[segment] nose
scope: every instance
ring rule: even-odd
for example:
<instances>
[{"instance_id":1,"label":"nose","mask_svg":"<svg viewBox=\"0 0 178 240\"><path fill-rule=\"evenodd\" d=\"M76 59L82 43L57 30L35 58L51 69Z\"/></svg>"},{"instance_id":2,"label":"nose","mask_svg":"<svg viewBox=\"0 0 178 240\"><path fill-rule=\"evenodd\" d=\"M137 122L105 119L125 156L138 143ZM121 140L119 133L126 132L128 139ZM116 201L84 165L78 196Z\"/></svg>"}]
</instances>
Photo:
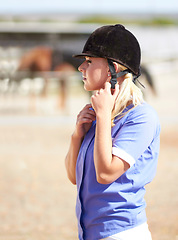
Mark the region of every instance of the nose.
<instances>
[{"instance_id":1,"label":"nose","mask_svg":"<svg viewBox=\"0 0 178 240\"><path fill-rule=\"evenodd\" d=\"M84 69L84 66L85 60L78 68L78 69L81 73Z\"/></svg>"}]
</instances>

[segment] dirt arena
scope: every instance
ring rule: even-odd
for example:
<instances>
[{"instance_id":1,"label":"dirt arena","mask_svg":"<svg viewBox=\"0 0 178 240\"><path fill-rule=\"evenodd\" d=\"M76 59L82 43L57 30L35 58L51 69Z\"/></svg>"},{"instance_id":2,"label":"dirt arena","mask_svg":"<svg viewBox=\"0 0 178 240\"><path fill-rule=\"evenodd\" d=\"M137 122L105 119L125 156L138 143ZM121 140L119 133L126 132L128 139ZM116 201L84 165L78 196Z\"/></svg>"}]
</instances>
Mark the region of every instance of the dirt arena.
<instances>
[{"instance_id":1,"label":"dirt arena","mask_svg":"<svg viewBox=\"0 0 178 240\"><path fill-rule=\"evenodd\" d=\"M70 99L68 105L69 113L65 115L61 113L54 115L41 114L35 115L28 112L21 112L16 110L16 114L5 113L5 101L1 97L0 136L0 240L77 240L77 225L75 215L75 205L76 187L69 182L66 175L64 164L64 159L69 145L70 137L75 121L73 117L86 99ZM159 89L157 97L150 95L147 100L156 108L160 117L162 127L161 138L161 147L157 174L154 180L147 188L147 192L145 197L147 201L147 213L149 226L154 240L178 240L178 186L177 182L178 158L178 131L177 88L175 88L166 81L163 88L161 80L156 84ZM19 102L16 98L16 107ZM166 93L169 92L169 97Z\"/></svg>"}]
</instances>

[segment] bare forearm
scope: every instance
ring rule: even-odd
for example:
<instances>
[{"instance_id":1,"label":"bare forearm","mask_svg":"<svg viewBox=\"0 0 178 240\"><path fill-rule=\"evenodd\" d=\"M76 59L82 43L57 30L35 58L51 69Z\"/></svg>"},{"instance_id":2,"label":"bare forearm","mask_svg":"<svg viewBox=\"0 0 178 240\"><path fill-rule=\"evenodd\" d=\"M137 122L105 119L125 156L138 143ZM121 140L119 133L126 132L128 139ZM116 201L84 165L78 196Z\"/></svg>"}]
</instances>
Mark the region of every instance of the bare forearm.
<instances>
[{"instance_id":1,"label":"bare forearm","mask_svg":"<svg viewBox=\"0 0 178 240\"><path fill-rule=\"evenodd\" d=\"M71 141L68 153L65 159L65 164L67 172L68 177L70 181L74 184L76 184L76 164L79 151L82 141L82 139L80 138L75 137L74 133L71 137Z\"/></svg>"},{"instance_id":2,"label":"bare forearm","mask_svg":"<svg viewBox=\"0 0 178 240\"><path fill-rule=\"evenodd\" d=\"M112 156L112 146L111 125L111 120L110 116L108 116L103 119L103 117L99 118L97 118L96 131L95 139L94 152L94 161L97 180L99 183L103 184L107 184L111 183L121 176L129 167L129 164L125 161L116 156Z\"/></svg>"},{"instance_id":3,"label":"bare forearm","mask_svg":"<svg viewBox=\"0 0 178 240\"><path fill-rule=\"evenodd\" d=\"M112 146L111 127L111 117L112 116L109 115L105 116L97 117L96 132L95 138L94 153L94 160L96 172L97 179L100 183L105 176L104 176L110 169L110 168L112 161Z\"/></svg>"},{"instance_id":4,"label":"bare forearm","mask_svg":"<svg viewBox=\"0 0 178 240\"><path fill-rule=\"evenodd\" d=\"M68 177L73 184L76 184L76 164L80 147L84 138L86 134L89 130L92 124L96 117L94 111L89 108L91 108L91 104L87 104L80 112L77 117L76 126L75 125L75 130L71 138L71 141L68 153L65 160L66 169L67 171Z\"/></svg>"}]
</instances>

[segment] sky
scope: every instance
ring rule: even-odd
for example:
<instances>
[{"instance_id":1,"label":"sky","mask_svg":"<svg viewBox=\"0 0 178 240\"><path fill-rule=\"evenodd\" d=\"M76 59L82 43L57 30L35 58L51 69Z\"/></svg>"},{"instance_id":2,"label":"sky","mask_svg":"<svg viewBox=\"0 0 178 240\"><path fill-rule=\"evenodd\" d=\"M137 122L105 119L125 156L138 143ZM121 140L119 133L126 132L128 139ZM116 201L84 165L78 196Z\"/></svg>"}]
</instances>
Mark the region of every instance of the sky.
<instances>
[{"instance_id":1,"label":"sky","mask_svg":"<svg viewBox=\"0 0 178 240\"><path fill-rule=\"evenodd\" d=\"M178 0L129 0L87 0L89 1L81 0L23 0L0 0L0 14L37 14L66 13L84 13L82 14L89 13L109 13L107 14L114 13L125 13L123 12L130 13L164 13L162 14L169 13L178 14Z\"/></svg>"}]
</instances>

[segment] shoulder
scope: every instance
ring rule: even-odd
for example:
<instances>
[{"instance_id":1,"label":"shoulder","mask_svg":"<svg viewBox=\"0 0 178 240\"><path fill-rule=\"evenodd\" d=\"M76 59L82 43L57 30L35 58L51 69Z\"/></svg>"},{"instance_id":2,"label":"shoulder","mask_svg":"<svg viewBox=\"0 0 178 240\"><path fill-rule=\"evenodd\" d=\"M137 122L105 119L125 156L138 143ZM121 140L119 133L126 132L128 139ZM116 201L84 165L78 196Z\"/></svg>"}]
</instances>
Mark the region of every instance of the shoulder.
<instances>
[{"instance_id":1,"label":"shoulder","mask_svg":"<svg viewBox=\"0 0 178 240\"><path fill-rule=\"evenodd\" d=\"M152 106L145 102L141 103L141 104L134 107L133 105L129 105L124 111L123 117L116 119L115 124L118 125L119 123L120 127L122 126L138 126L142 127L143 126L149 129L151 128L155 130L156 132L160 130L160 124L158 115L154 108Z\"/></svg>"},{"instance_id":2,"label":"shoulder","mask_svg":"<svg viewBox=\"0 0 178 240\"><path fill-rule=\"evenodd\" d=\"M152 106L145 102L143 102L143 103L131 109L127 116L126 121L127 123L130 122L138 124L143 124L149 128L149 129L152 128L156 130L154 131L160 131L160 123L158 115L154 108Z\"/></svg>"},{"instance_id":3,"label":"shoulder","mask_svg":"<svg viewBox=\"0 0 178 240\"><path fill-rule=\"evenodd\" d=\"M152 106L145 102L144 102L141 104L131 108L128 112L127 116L127 120L130 119L138 118L143 119L148 119L146 120L150 119L151 121L151 119L155 121L155 120L159 122L159 118L156 111L155 110Z\"/></svg>"}]
</instances>

